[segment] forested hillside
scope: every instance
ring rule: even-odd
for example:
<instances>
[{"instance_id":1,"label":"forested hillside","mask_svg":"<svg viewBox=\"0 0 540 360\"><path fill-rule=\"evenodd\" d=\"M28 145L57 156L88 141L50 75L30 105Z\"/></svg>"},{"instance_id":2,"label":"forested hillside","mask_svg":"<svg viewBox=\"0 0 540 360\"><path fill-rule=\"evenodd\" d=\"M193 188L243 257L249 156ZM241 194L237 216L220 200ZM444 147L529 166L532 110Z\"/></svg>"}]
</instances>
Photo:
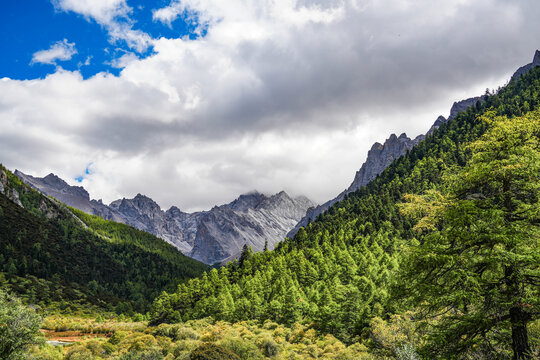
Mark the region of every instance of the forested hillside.
<instances>
[{"instance_id":1,"label":"forested hillside","mask_svg":"<svg viewBox=\"0 0 540 360\"><path fill-rule=\"evenodd\" d=\"M126 313L144 312L152 299L165 289L172 290L182 281L199 275L206 270L207 266L183 255L172 246L154 236L121 224L109 222L71 210L23 184L18 178L2 167L4 194L0 194L0 268L11 289L27 298L30 302L46 304L62 301L80 301L110 308ZM5 195L13 197L14 191L18 196L20 206Z\"/></svg>"},{"instance_id":2,"label":"forested hillside","mask_svg":"<svg viewBox=\"0 0 540 360\"><path fill-rule=\"evenodd\" d=\"M491 123L481 119L505 116L510 119L522 116L537 108L540 103L540 68L535 68L492 94L486 94L481 101L442 126L405 155L397 160L372 182L333 206L305 229L301 229L294 237L283 242L272 252L253 254L246 248L240 260L181 285L176 292L162 295L155 301L152 311L153 323L185 321L209 316L230 322L253 319L264 321L268 319L286 324L302 321L312 323L317 330L333 334L348 344L367 337L369 323L376 316L387 318L392 314L405 311L412 304L403 302L410 294L395 292L397 275L408 262L408 255L412 248L422 242L427 233L418 233L413 229L416 219L399 211L406 194L422 194L429 190L451 186L442 175L466 167L475 151L473 144L490 128ZM512 341L508 331L494 340L489 332L493 328L486 327L487 331L467 335L463 352L480 340L487 344L485 351L494 353L509 351ZM460 312L479 306L488 298L463 299L454 310ZM500 315L502 320L496 324L507 330L511 327L506 315ZM538 261L526 270L533 277L538 276ZM538 256L536 232L532 231L531 248ZM531 226L538 228L538 215L533 208ZM528 312L525 324L534 318L538 312ZM535 200L534 195L527 203L534 208ZM442 351L432 356L451 356ZM538 132L532 132L532 137L539 137ZM527 178L534 183L539 179Z\"/></svg>"}]
</instances>

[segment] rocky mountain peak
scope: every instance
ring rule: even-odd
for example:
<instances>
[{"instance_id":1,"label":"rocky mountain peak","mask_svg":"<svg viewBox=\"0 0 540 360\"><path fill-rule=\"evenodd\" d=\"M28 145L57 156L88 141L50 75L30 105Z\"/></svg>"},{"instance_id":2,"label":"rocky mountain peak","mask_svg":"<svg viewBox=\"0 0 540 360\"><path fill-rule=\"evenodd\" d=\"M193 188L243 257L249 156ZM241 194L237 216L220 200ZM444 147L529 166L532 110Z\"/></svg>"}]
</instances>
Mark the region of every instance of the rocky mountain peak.
<instances>
[{"instance_id":1,"label":"rocky mountain peak","mask_svg":"<svg viewBox=\"0 0 540 360\"><path fill-rule=\"evenodd\" d=\"M165 212L168 214L174 216L178 216L183 213L182 212L177 206L172 206Z\"/></svg>"},{"instance_id":2,"label":"rocky mountain peak","mask_svg":"<svg viewBox=\"0 0 540 360\"><path fill-rule=\"evenodd\" d=\"M97 215L105 219L124 223L157 236L172 244L185 254L210 264L234 259L239 255L244 244L252 246L255 251L261 251L267 239L269 248L273 248L278 242L284 239L286 234L306 213L314 204L304 196L293 199L284 191L269 197L256 191L241 195L231 203L219 206L214 206L211 210L192 213L184 213L175 205L164 212L157 203L149 197L139 193L131 199L124 198L113 201L107 206L95 200L88 200L90 195L81 187L71 186L54 174L50 174L43 178L35 178L17 171L17 175L23 181L45 194L53 196L66 204L93 215ZM2 177L0 173L0 192L3 188Z\"/></svg>"},{"instance_id":3,"label":"rocky mountain peak","mask_svg":"<svg viewBox=\"0 0 540 360\"><path fill-rule=\"evenodd\" d=\"M43 181L47 184L52 186L56 186L57 188L61 188L69 186L66 182L53 173L50 173L43 178Z\"/></svg>"},{"instance_id":4,"label":"rocky mountain peak","mask_svg":"<svg viewBox=\"0 0 540 360\"><path fill-rule=\"evenodd\" d=\"M532 64L534 65L532 66L540 66L540 50L536 50L533 60Z\"/></svg>"},{"instance_id":5,"label":"rocky mountain peak","mask_svg":"<svg viewBox=\"0 0 540 360\"><path fill-rule=\"evenodd\" d=\"M512 80L519 77L524 74L531 70L532 68L536 66L540 66L540 50L536 50L533 59L532 63L530 63L519 68L513 75L511 79Z\"/></svg>"},{"instance_id":6,"label":"rocky mountain peak","mask_svg":"<svg viewBox=\"0 0 540 360\"><path fill-rule=\"evenodd\" d=\"M249 209L253 209L257 207L266 197L266 196L262 194L255 190L248 193L240 195L239 197L227 205L228 208L239 211L246 211Z\"/></svg>"},{"instance_id":7,"label":"rocky mountain peak","mask_svg":"<svg viewBox=\"0 0 540 360\"><path fill-rule=\"evenodd\" d=\"M381 151L383 148L383 144L379 143L380 142L375 142L372 146L370 150L371 151L375 152L376 151Z\"/></svg>"},{"instance_id":8,"label":"rocky mountain peak","mask_svg":"<svg viewBox=\"0 0 540 360\"><path fill-rule=\"evenodd\" d=\"M464 111L471 106L475 105L482 97L480 96L478 97L474 97L463 100L456 102L455 101L452 107L451 106L450 114L447 121L452 119L460 112Z\"/></svg>"},{"instance_id":9,"label":"rocky mountain peak","mask_svg":"<svg viewBox=\"0 0 540 360\"><path fill-rule=\"evenodd\" d=\"M148 207L153 209L157 209L161 210L160 206L152 199L149 197L139 193L133 198L133 202L139 206L140 207Z\"/></svg>"},{"instance_id":10,"label":"rocky mountain peak","mask_svg":"<svg viewBox=\"0 0 540 360\"><path fill-rule=\"evenodd\" d=\"M444 116L440 115L436 120L428 131L427 134L431 134L443 124L446 122L447 122L447 120Z\"/></svg>"},{"instance_id":11,"label":"rocky mountain peak","mask_svg":"<svg viewBox=\"0 0 540 360\"><path fill-rule=\"evenodd\" d=\"M366 184L373 179L392 162L414 146L421 140L421 138L411 139L403 132L399 137L392 133L382 146L379 142L376 142L368 153L367 160L356 174L352 184L350 186L346 191L346 193L355 191Z\"/></svg>"},{"instance_id":12,"label":"rocky mountain peak","mask_svg":"<svg viewBox=\"0 0 540 360\"><path fill-rule=\"evenodd\" d=\"M68 199L74 198L84 201L89 201L90 197L87 191L81 186L71 186L65 181L56 175L51 173L42 178L35 177L25 174L19 170L15 170L14 174L27 184L49 196L52 196L63 202L67 203Z\"/></svg>"},{"instance_id":13,"label":"rocky mountain peak","mask_svg":"<svg viewBox=\"0 0 540 360\"><path fill-rule=\"evenodd\" d=\"M280 192L272 196L271 197L271 198L276 199L284 200L288 201L292 201L293 199L284 191L280 191Z\"/></svg>"}]
</instances>

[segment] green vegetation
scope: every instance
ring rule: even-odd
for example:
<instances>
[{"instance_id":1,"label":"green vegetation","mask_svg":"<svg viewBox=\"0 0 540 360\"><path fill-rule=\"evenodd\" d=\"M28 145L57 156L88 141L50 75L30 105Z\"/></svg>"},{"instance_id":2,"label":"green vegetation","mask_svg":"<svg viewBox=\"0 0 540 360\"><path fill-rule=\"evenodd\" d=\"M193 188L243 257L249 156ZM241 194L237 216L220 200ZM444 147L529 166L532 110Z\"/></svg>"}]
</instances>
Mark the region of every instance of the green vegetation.
<instances>
[{"instance_id":1,"label":"green vegetation","mask_svg":"<svg viewBox=\"0 0 540 360\"><path fill-rule=\"evenodd\" d=\"M298 321L313 325L318 332L331 334L348 344L366 341L372 319L376 317L387 319L393 314L416 308L420 303L406 305L393 291L402 268L407 268L407 249L425 239L414 232L415 219L400 213L399 206L406 194L422 194L431 190L451 186L442 175L458 169L474 167L479 158L486 160L489 156L474 154L483 150L469 144L478 140L493 125L481 120L488 110L495 116L507 116L513 121L526 122L539 115L531 115L521 120L517 119L540 105L540 69L536 68L493 95L486 95L483 100L441 127L417 146L389 166L382 174L369 184L335 205L306 228L278 245L275 251L256 254L245 253L241 262L233 263L181 285L176 292L162 295L155 301L151 314L152 324L186 321L211 316L217 319L231 322L250 320L264 321L269 319L289 326ZM473 356L480 350L474 347L475 341L463 341L458 357L468 352ZM462 304L470 311L481 302L472 292L470 303ZM512 348L511 341L503 337L500 343L505 351ZM531 266L523 271L532 276L537 275L538 267ZM523 263L538 264L538 256L522 259ZM537 293L525 291L525 305ZM511 301L512 297L500 295L492 300ZM489 356L494 356L501 348L489 348ZM510 152L509 157L525 157L530 155ZM508 310L513 304L502 303L503 309ZM537 250L537 243L534 239L529 245ZM532 196L527 204L532 205L537 198ZM530 222L532 228L538 229L538 222ZM538 132L533 131L529 134L537 140ZM538 187L538 178L531 178L532 182ZM470 266L474 267L476 259L472 258ZM491 142L491 138L483 138L485 143ZM493 219L505 221L500 216ZM495 282L500 279L484 279ZM484 344L492 344L484 338ZM496 226L493 231L502 230ZM432 358L440 355L433 353Z\"/></svg>"},{"instance_id":2,"label":"green vegetation","mask_svg":"<svg viewBox=\"0 0 540 360\"><path fill-rule=\"evenodd\" d=\"M410 304L424 308L426 314L445 314L434 327L431 340L430 354L443 350L447 359L476 345L504 351L504 344L511 343L515 359L528 359L533 357L528 339L527 324L539 316L537 311L540 300L540 112L530 112L526 116L509 119L488 113L482 119L490 125L486 134L470 145L472 157L464 168L447 170L441 190L432 190L423 195L410 195L403 207L404 213L422 215L415 228L426 233L419 246L413 246L408 268L402 275L403 293L410 295Z\"/></svg>"},{"instance_id":3,"label":"green vegetation","mask_svg":"<svg viewBox=\"0 0 540 360\"><path fill-rule=\"evenodd\" d=\"M41 317L33 311L22 304L19 299L7 295L4 291L0 290L0 359L8 360L25 359L26 352L30 346L39 343L39 327L41 323Z\"/></svg>"},{"instance_id":4,"label":"green vegetation","mask_svg":"<svg viewBox=\"0 0 540 360\"><path fill-rule=\"evenodd\" d=\"M71 339L79 341L61 348L60 359L86 358L91 359L150 359L180 360L201 359L209 360L240 359L258 360L269 359L294 359L298 360L319 358L344 360L348 359L373 360L381 357L369 354L368 348L361 344L346 345L331 335L318 334L311 326L296 323L289 327L268 320L261 324L254 321L239 322L233 324L208 318L190 321L180 324L162 324L156 327L148 327L146 323L119 322L115 320L97 321L93 319L62 316L51 316L45 319L43 326L47 333L47 337L61 340L63 336L71 336ZM390 334L391 328L381 319L376 327L378 337L387 341L384 346L393 346L395 342ZM30 359L47 358L42 355L55 351L48 345L41 345L33 348L29 355ZM389 350L376 344L376 354L382 355Z\"/></svg>"},{"instance_id":5,"label":"green vegetation","mask_svg":"<svg viewBox=\"0 0 540 360\"><path fill-rule=\"evenodd\" d=\"M160 239L153 235L124 224L102 219L101 217L87 214L77 209L69 208L71 212L84 222L95 234L99 235L116 244L126 244L130 246L135 246L149 252L157 255L161 258L172 264L176 264L177 268L182 268L182 272L188 275L183 278L189 277L190 278L200 275L206 268L202 265L185 256L172 245ZM136 267L140 264L132 264Z\"/></svg>"},{"instance_id":6,"label":"green vegetation","mask_svg":"<svg viewBox=\"0 0 540 360\"><path fill-rule=\"evenodd\" d=\"M56 302L84 302L109 308L114 307L120 313L145 312L152 299L164 290L173 290L179 284L189 278L197 276L207 269L206 265L184 256L172 246L153 236L124 225L98 220L94 217L74 212L90 225L88 229L66 208L45 197L21 183L19 179L1 167L7 175L10 188L17 190L24 207L20 207L0 193L0 270L13 291L18 291L28 302L46 305ZM28 288L28 284L39 285Z\"/></svg>"},{"instance_id":7,"label":"green vegetation","mask_svg":"<svg viewBox=\"0 0 540 360\"><path fill-rule=\"evenodd\" d=\"M51 299L90 302L107 309L96 319L47 318L43 327L56 331L77 330L86 340L56 351L49 346L34 347L29 356L36 359L313 359L531 359L540 356L539 284L540 280L540 197L540 68L535 69L458 115L388 167L377 179L339 202L304 229L278 245L275 250L254 254L246 245L239 260L213 270L173 252L171 247L148 234L56 205L20 184L8 173L11 184L21 194L24 210L0 194L0 267L5 273L0 282L19 292L28 302L45 304ZM146 311L149 300L161 292L145 316L133 311ZM139 322L126 324L126 314ZM114 318L111 314L114 310L125 315ZM206 270L201 276L182 282Z\"/></svg>"}]
</instances>

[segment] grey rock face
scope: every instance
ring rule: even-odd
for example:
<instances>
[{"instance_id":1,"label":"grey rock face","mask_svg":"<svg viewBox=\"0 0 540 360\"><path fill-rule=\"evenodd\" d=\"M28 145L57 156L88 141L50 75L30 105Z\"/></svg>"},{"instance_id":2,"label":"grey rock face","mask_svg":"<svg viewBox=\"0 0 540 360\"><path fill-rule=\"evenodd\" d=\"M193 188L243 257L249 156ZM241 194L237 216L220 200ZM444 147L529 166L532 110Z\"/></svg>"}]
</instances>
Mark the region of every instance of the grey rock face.
<instances>
[{"instance_id":1,"label":"grey rock face","mask_svg":"<svg viewBox=\"0 0 540 360\"><path fill-rule=\"evenodd\" d=\"M536 66L540 66L540 50L536 50L532 63L530 63L519 68L513 75L511 79L511 81L518 78L522 75L526 73Z\"/></svg>"},{"instance_id":2,"label":"grey rock face","mask_svg":"<svg viewBox=\"0 0 540 360\"><path fill-rule=\"evenodd\" d=\"M200 221L200 226L196 236L191 256L196 259L208 263L214 263L216 258L221 262L226 262L239 256L244 244L250 245L254 251L262 251L267 240L269 249L273 249L278 242L284 239L288 231L293 228L304 215L309 208L315 206L310 200L304 197L292 198L283 191L271 196L255 193L244 195L229 204L214 208L203 216Z\"/></svg>"},{"instance_id":3,"label":"grey rock face","mask_svg":"<svg viewBox=\"0 0 540 360\"><path fill-rule=\"evenodd\" d=\"M420 135L411 141L404 133L397 138L393 133L388 140L383 144L375 143L369 151L367 159L355 176L353 182L350 187L342 192L335 198L323 204L308 210L307 214L287 235L287 237L293 237L300 228L306 226L319 215L329 209L333 204L344 199L345 195L358 189L371 181L396 159L403 155L426 137L424 135ZM482 96L465 99L454 103L450 111L449 117L439 116L425 135L429 135L444 123L453 119L459 113L474 105L483 98ZM526 65L519 68L513 75L511 79L512 80L526 73L536 66L540 66L540 50L536 50L532 63Z\"/></svg>"},{"instance_id":4,"label":"grey rock face","mask_svg":"<svg viewBox=\"0 0 540 360\"><path fill-rule=\"evenodd\" d=\"M367 160L356 173L355 177L350 186L335 198L323 204L309 210L305 217L286 235L291 238L301 227L305 227L319 215L327 210L334 204L344 199L346 195L357 190L366 185L375 178L389 165L396 159L403 155L417 144L425 138L421 135L412 140L404 133L397 137L394 133L382 144L376 142L368 152Z\"/></svg>"},{"instance_id":5,"label":"grey rock face","mask_svg":"<svg viewBox=\"0 0 540 360\"><path fill-rule=\"evenodd\" d=\"M20 199L20 196L17 190L13 188L7 191L6 194L9 199L19 206L24 208L24 207Z\"/></svg>"},{"instance_id":6,"label":"grey rock face","mask_svg":"<svg viewBox=\"0 0 540 360\"><path fill-rule=\"evenodd\" d=\"M476 104L482 97L480 96L478 97L474 97L463 100L458 102L454 102L453 106L451 107L450 114L447 121L452 119L460 112L464 111L471 106L476 105Z\"/></svg>"},{"instance_id":7,"label":"grey rock face","mask_svg":"<svg viewBox=\"0 0 540 360\"><path fill-rule=\"evenodd\" d=\"M93 215L98 215L108 219L113 219L112 213L109 217L101 216L109 212L108 211L107 207L94 200L90 200L89 194L83 187L77 186L70 186L63 180L57 176L51 173L43 178L39 178L27 175L16 169L14 174L31 187L68 205Z\"/></svg>"},{"instance_id":8,"label":"grey rock face","mask_svg":"<svg viewBox=\"0 0 540 360\"><path fill-rule=\"evenodd\" d=\"M394 133L385 141L384 145L376 142L369 151L366 162L362 165L360 169L356 174L353 182L347 190L347 193L356 191L361 187L367 184L372 180L396 159L404 155L407 151L411 149L422 140L423 140L424 136L419 136L415 139L411 139L404 133L397 137Z\"/></svg>"},{"instance_id":9,"label":"grey rock face","mask_svg":"<svg viewBox=\"0 0 540 360\"><path fill-rule=\"evenodd\" d=\"M2 170L0 170L0 193L4 194L5 193L5 189L7 185L7 177L6 173Z\"/></svg>"},{"instance_id":10,"label":"grey rock face","mask_svg":"<svg viewBox=\"0 0 540 360\"><path fill-rule=\"evenodd\" d=\"M284 239L286 234L315 204L305 197L291 198L284 191L270 197L256 192L242 195L231 203L215 207L208 211L186 213L174 206L166 211L162 210L158 204L149 197L139 194L132 199L125 198L114 201L108 206L99 201L91 200L87 192L82 187L70 186L63 180L52 174L41 179L16 171L15 173L20 179L46 195L54 197L60 201L87 213L130 225L138 229L154 234L175 246L185 254L208 264L228 261L238 257L244 244L251 245L254 251L262 251L266 240L271 250L280 241Z\"/></svg>"},{"instance_id":11,"label":"grey rock face","mask_svg":"<svg viewBox=\"0 0 540 360\"><path fill-rule=\"evenodd\" d=\"M426 137L424 135L420 135L411 141L404 133L397 138L393 133L388 140L383 144L375 143L369 151L367 159L360 169L356 174L352 184L335 198L323 204L308 210L307 214L287 235L288 238L294 236L299 229L306 226L319 215L329 209L333 204L344 199L345 195L358 189L371 181L396 159L403 155ZM449 117L439 116L425 135L429 135L444 123L453 119L459 113L474 105L483 98L482 96L465 99L454 103L450 111ZM536 66L540 66L540 50L536 50L532 63L526 65L519 68L512 76L512 80L526 73Z\"/></svg>"}]
</instances>

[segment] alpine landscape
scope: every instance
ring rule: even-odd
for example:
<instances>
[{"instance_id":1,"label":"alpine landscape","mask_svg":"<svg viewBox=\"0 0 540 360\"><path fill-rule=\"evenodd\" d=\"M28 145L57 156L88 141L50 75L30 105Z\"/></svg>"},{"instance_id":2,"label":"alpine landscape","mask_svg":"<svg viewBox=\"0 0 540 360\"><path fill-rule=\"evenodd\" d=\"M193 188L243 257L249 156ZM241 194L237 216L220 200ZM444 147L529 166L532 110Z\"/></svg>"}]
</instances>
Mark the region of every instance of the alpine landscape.
<instances>
[{"instance_id":1,"label":"alpine landscape","mask_svg":"<svg viewBox=\"0 0 540 360\"><path fill-rule=\"evenodd\" d=\"M4 52L0 67L0 359L67 360L131 360L396 359L531 360L540 358L540 91L540 5L535 2L491 0L472 2L313 0L246 1L184 0L42 0L30 2L8 0L0 5L1 35Z\"/></svg>"}]
</instances>

